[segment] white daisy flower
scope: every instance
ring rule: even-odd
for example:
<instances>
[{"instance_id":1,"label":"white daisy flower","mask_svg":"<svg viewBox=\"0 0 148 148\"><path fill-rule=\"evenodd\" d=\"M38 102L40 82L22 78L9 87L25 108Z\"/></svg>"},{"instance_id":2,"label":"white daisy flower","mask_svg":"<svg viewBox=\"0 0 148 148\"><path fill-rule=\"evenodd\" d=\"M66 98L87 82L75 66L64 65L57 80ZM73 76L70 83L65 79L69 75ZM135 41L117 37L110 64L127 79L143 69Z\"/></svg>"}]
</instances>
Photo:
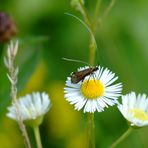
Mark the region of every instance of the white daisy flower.
<instances>
[{"instance_id":1,"label":"white daisy flower","mask_svg":"<svg viewBox=\"0 0 148 148\"><path fill-rule=\"evenodd\" d=\"M8 107L8 111L7 116L15 120L18 120L17 108L16 108L17 106L20 113L20 115L23 121L24 120L33 120L39 118L37 117L41 117L49 110L50 106L50 100L47 94L45 93L33 92L35 93L29 94L27 95L18 99L17 104L15 103L12 104L12 106Z\"/></svg>"},{"instance_id":2,"label":"white daisy flower","mask_svg":"<svg viewBox=\"0 0 148 148\"><path fill-rule=\"evenodd\" d=\"M119 104L118 107L123 116L127 119L131 126L135 126L140 127L148 125L148 99L145 94L138 94L140 95L136 96L135 92L132 92L130 93L122 96L122 104Z\"/></svg>"},{"instance_id":3,"label":"white daisy flower","mask_svg":"<svg viewBox=\"0 0 148 148\"><path fill-rule=\"evenodd\" d=\"M82 109L84 106L84 113L87 112L88 112L92 113L96 111L100 112L105 110L103 109L109 105L111 106L118 102L117 100L119 96L121 96L122 87L121 83L113 84L113 83L119 78L114 76L116 75L106 68L105 70L102 66L101 68L100 66L94 68L95 70L90 74L85 75L84 79L83 79L77 83L78 82L74 83L73 82L71 79L73 77L68 77L66 83L66 87L64 88L65 96L66 100L70 102L70 104L75 104L75 109L78 110ZM87 67L82 67L78 69L78 72L81 72L91 67L85 66ZM75 74L75 71L74 73L71 74Z\"/></svg>"}]
</instances>

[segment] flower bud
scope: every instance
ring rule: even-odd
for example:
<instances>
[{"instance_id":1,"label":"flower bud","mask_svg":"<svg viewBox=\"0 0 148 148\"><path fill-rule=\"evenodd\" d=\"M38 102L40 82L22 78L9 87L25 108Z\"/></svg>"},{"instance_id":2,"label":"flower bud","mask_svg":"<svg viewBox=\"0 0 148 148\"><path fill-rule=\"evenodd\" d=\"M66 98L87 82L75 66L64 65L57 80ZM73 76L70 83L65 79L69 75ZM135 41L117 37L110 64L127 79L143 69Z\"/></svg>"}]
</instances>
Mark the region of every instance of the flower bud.
<instances>
[{"instance_id":1,"label":"flower bud","mask_svg":"<svg viewBox=\"0 0 148 148\"><path fill-rule=\"evenodd\" d=\"M13 36L16 34L17 30L16 26L13 20L10 16L3 12L0 12L0 43L3 43L9 41L12 37Z\"/></svg>"}]
</instances>

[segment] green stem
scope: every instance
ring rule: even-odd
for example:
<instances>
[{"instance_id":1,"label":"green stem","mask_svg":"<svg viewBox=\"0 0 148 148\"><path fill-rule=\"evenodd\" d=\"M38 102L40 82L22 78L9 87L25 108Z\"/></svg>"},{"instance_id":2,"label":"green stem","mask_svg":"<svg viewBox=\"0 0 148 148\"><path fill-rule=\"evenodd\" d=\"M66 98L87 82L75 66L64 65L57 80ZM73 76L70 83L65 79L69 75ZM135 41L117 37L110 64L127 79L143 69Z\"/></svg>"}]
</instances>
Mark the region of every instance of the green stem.
<instances>
[{"instance_id":1,"label":"green stem","mask_svg":"<svg viewBox=\"0 0 148 148\"><path fill-rule=\"evenodd\" d=\"M85 9L84 5L82 4L81 0L79 0L79 3L81 7L81 13L84 19L85 23L84 23L81 21L86 27L88 30L91 36L90 41L89 50L90 48L89 55L89 63L90 65L94 65L95 60L95 56L96 48L97 48L96 41L94 35L95 35L95 31L94 28L96 28L96 23L97 25L96 20L93 27L93 23L90 20L86 10ZM94 127L95 129L94 120L94 113L90 113L88 116L88 143L87 148L95 148L95 138ZM99 0L98 0L96 8L96 12L95 13L98 13L99 7L101 1ZM94 14L96 15L98 14ZM86 22L86 26L85 24Z\"/></svg>"},{"instance_id":2,"label":"green stem","mask_svg":"<svg viewBox=\"0 0 148 148\"><path fill-rule=\"evenodd\" d=\"M36 141L37 144L37 148L42 148L41 138L40 137L39 126L36 126L33 128Z\"/></svg>"},{"instance_id":3,"label":"green stem","mask_svg":"<svg viewBox=\"0 0 148 148\"><path fill-rule=\"evenodd\" d=\"M95 54L97 46L96 44L95 37L95 32L96 24L97 24L95 20L94 24L92 23L86 10L81 0L79 0L80 7L81 7L80 11L83 17L86 24L87 27L88 25L88 29L89 31L91 36L90 41L89 49L90 49L89 64L92 65L94 65L95 58ZM94 13L97 13L99 9L99 6L101 2L101 0L98 0L97 3L96 10L95 10L96 12Z\"/></svg>"},{"instance_id":4,"label":"green stem","mask_svg":"<svg viewBox=\"0 0 148 148\"><path fill-rule=\"evenodd\" d=\"M94 128L95 130L94 117L94 113L89 113L88 118L88 143L87 147L90 148L95 148L95 135ZM94 31L95 26L94 26L93 25L93 24L90 24L89 27L91 31L91 35L89 49L90 49L89 54L89 63L90 65L94 65L95 59L95 54L97 46L96 44L95 37L95 29ZM96 11L98 11L97 9L99 9L99 0L98 1L98 3L96 7L97 7L96 9ZM94 24L94 25L96 25L96 23Z\"/></svg>"},{"instance_id":5,"label":"green stem","mask_svg":"<svg viewBox=\"0 0 148 148\"><path fill-rule=\"evenodd\" d=\"M99 23L98 20L99 13L100 7L102 0L97 0L96 7L94 13L93 27L93 32L96 32L96 29L99 24L97 23Z\"/></svg>"},{"instance_id":6,"label":"green stem","mask_svg":"<svg viewBox=\"0 0 148 148\"><path fill-rule=\"evenodd\" d=\"M113 143L110 147L110 148L114 148L120 143L124 140L130 135L133 130L134 129L130 127L126 132Z\"/></svg>"},{"instance_id":7,"label":"green stem","mask_svg":"<svg viewBox=\"0 0 148 148\"><path fill-rule=\"evenodd\" d=\"M117 0L111 0L103 15L103 19L104 18L107 16L114 5L116 1Z\"/></svg>"},{"instance_id":8,"label":"green stem","mask_svg":"<svg viewBox=\"0 0 148 148\"><path fill-rule=\"evenodd\" d=\"M97 0L96 6L94 14L94 18L96 19L98 15L100 6L102 1L103 0Z\"/></svg>"},{"instance_id":9,"label":"green stem","mask_svg":"<svg viewBox=\"0 0 148 148\"><path fill-rule=\"evenodd\" d=\"M95 148L95 138L94 127L95 129L94 122L94 113L89 113L88 118L88 143L87 148Z\"/></svg>"},{"instance_id":10,"label":"green stem","mask_svg":"<svg viewBox=\"0 0 148 148\"><path fill-rule=\"evenodd\" d=\"M97 49L96 44L96 43L93 37L91 37L89 48L90 51L88 52L90 52L89 57L89 63L90 65L94 65L95 59L96 47Z\"/></svg>"},{"instance_id":11,"label":"green stem","mask_svg":"<svg viewBox=\"0 0 148 148\"><path fill-rule=\"evenodd\" d=\"M79 0L79 3L81 7L80 11L84 19L86 24L90 27L91 27L91 22L89 18L88 14L84 6L81 1L82 0Z\"/></svg>"}]
</instances>

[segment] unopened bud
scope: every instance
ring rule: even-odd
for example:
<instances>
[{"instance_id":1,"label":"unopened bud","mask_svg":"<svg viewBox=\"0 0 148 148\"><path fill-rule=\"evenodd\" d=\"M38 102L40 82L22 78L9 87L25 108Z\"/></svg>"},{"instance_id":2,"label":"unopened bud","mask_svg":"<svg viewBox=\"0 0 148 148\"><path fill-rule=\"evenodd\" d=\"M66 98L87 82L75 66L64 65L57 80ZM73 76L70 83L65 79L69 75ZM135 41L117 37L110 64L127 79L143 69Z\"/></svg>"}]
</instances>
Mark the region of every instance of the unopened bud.
<instances>
[{"instance_id":1,"label":"unopened bud","mask_svg":"<svg viewBox=\"0 0 148 148\"><path fill-rule=\"evenodd\" d=\"M0 12L0 43L6 42L10 40L12 37L13 36L16 34L17 30L16 26L14 22L10 16L3 12Z\"/></svg>"}]
</instances>

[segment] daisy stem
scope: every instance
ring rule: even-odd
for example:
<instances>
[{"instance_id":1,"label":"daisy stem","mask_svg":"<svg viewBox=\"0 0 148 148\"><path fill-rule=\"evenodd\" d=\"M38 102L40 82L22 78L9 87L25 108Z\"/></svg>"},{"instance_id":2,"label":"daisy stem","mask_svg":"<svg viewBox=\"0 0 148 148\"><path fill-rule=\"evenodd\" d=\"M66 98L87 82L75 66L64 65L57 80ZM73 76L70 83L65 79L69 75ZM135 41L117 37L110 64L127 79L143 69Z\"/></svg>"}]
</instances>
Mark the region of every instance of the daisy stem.
<instances>
[{"instance_id":1,"label":"daisy stem","mask_svg":"<svg viewBox=\"0 0 148 148\"><path fill-rule=\"evenodd\" d=\"M89 63L90 65L94 65L95 58L96 48L95 41L94 43L93 38L91 38L90 43L90 50Z\"/></svg>"},{"instance_id":2,"label":"daisy stem","mask_svg":"<svg viewBox=\"0 0 148 148\"><path fill-rule=\"evenodd\" d=\"M114 148L123 141L130 135L133 130L133 128L129 127L129 129L124 133L122 134L124 135L120 135L122 136L118 138L110 147L110 148Z\"/></svg>"},{"instance_id":3,"label":"daisy stem","mask_svg":"<svg viewBox=\"0 0 148 148\"><path fill-rule=\"evenodd\" d=\"M95 34L95 29L97 24L95 19L94 24L93 23L89 17L89 16L86 9L83 4L81 0L79 0L80 8L81 6L80 12L82 15L86 24L88 27L91 35L89 47L90 51L88 52L90 52L89 63L90 65L94 65L95 57L95 53L96 49L97 45L96 47ZM94 13L97 13L99 8L99 4L100 4L99 0L98 0L97 5L96 12ZM96 15L95 17L97 17Z\"/></svg>"},{"instance_id":4,"label":"daisy stem","mask_svg":"<svg viewBox=\"0 0 148 148\"><path fill-rule=\"evenodd\" d=\"M41 138L40 135L39 126L34 126L36 127L33 127L35 137L37 146L37 148L42 148Z\"/></svg>"},{"instance_id":5,"label":"daisy stem","mask_svg":"<svg viewBox=\"0 0 148 148\"><path fill-rule=\"evenodd\" d=\"M94 127L95 129L94 120L94 113L89 113L88 118L88 143L87 148L95 148L95 138Z\"/></svg>"}]
</instances>

